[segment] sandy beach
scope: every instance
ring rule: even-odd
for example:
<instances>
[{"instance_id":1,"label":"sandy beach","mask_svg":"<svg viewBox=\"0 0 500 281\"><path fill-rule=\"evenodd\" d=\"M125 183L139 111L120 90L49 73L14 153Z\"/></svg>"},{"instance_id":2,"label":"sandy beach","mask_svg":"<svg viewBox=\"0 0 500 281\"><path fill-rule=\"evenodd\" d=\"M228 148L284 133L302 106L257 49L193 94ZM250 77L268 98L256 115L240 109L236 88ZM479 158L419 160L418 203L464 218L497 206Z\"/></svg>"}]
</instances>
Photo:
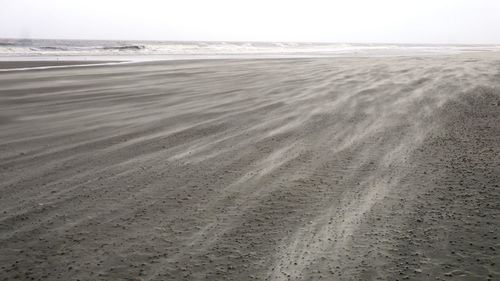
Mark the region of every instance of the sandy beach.
<instances>
[{"instance_id":1,"label":"sandy beach","mask_svg":"<svg viewBox=\"0 0 500 281\"><path fill-rule=\"evenodd\" d=\"M0 72L0 280L500 280L500 53L477 53L455 55L387 57L213 60L174 61Z\"/></svg>"}]
</instances>

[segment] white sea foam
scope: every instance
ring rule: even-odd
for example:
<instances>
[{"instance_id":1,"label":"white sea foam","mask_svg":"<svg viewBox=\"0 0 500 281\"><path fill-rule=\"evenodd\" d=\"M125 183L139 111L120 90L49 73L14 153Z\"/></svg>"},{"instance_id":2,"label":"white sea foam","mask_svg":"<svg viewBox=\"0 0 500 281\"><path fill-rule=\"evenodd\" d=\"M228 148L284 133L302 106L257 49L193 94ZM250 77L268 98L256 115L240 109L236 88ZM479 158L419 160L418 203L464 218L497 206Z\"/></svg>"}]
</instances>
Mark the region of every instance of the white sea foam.
<instances>
[{"instance_id":1,"label":"white sea foam","mask_svg":"<svg viewBox=\"0 0 500 281\"><path fill-rule=\"evenodd\" d=\"M149 41L108 41L74 40L24 40L0 39L0 60L7 60L14 57L26 57L34 59L61 57L114 57L118 56L122 57L161 58L165 59L180 58L207 57L215 58L219 57L236 56L278 57L283 56L328 56L361 55L371 56L384 55L399 55L419 53L426 54L436 54L478 51L495 51L500 50L500 46L490 45L423 45L401 44L357 44L335 43L308 43L286 42L171 42Z\"/></svg>"}]
</instances>

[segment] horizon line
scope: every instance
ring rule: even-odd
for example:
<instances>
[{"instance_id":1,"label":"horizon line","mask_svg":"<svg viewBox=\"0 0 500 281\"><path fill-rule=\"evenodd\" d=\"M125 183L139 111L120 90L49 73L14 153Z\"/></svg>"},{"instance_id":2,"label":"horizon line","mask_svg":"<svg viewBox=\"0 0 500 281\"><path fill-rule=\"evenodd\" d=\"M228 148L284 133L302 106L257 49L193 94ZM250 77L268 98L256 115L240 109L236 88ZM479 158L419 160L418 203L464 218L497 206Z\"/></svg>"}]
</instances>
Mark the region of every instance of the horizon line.
<instances>
[{"instance_id":1,"label":"horizon line","mask_svg":"<svg viewBox=\"0 0 500 281\"><path fill-rule=\"evenodd\" d=\"M226 42L237 43L293 43L326 44L366 44L389 45L458 45L500 45L500 41L499 43L427 43L393 42L351 42L343 41L345 42L337 41L290 41L286 40L282 41L248 40L195 40L191 39L187 40L182 40L150 39L104 39L82 38L58 38L36 37L27 38L25 37L0 37L0 40L62 40L85 41L132 41L155 42L197 42L220 43Z\"/></svg>"}]
</instances>

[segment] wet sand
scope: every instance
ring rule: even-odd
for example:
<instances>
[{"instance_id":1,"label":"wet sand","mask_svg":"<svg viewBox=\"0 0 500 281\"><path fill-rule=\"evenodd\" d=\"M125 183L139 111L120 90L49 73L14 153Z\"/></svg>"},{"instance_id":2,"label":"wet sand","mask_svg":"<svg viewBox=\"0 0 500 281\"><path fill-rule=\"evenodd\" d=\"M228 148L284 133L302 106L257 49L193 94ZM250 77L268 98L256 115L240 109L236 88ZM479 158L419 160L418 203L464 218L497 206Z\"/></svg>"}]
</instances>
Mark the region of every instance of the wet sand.
<instances>
[{"instance_id":1,"label":"wet sand","mask_svg":"<svg viewBox=\"0 0 500 281\"><path fill-rule=\"evenodd\" d=\"M145 63L108 66L2 72L0 78L0 280L426 280L500 280L500 54L478 54L426 57L235 60L211 60Z\"/></svg>"},{"instance_id":2,"label":"wet sand","mask_svg":"<svg viewBox=\"0 0 500 281\"><path fill-rule=\"evenodd\" d=\"M27 68L38 67L64 66L78 65L97 64L101 64L104 62L102 61L49 61L42 60L38 61L0 61L0 70L9 69ZM108 62L110 61L105 61Z\"/></svg>"}]
</instances>

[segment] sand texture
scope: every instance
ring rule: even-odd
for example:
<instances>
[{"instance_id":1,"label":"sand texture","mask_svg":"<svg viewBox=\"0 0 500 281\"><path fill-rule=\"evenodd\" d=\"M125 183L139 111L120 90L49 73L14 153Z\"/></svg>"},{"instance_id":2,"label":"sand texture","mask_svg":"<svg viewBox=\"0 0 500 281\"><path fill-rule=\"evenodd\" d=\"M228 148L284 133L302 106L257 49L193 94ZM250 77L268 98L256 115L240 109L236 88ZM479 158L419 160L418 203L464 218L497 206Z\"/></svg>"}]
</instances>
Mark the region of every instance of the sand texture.
<instances>
[{"instance_id":1,"label":"sand texture","mask_svg":"<svg viewBox=\"0 0 500 281\"><path fill-rule=\"evenodd\" d=\"M473 54L452 56L420 57L179 61L0 73L0 280L475 280L500 280L500 55Z\"/></svg>"}]
</instances>

